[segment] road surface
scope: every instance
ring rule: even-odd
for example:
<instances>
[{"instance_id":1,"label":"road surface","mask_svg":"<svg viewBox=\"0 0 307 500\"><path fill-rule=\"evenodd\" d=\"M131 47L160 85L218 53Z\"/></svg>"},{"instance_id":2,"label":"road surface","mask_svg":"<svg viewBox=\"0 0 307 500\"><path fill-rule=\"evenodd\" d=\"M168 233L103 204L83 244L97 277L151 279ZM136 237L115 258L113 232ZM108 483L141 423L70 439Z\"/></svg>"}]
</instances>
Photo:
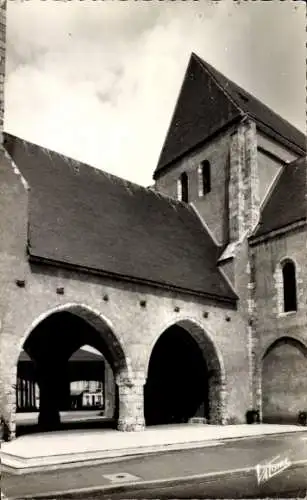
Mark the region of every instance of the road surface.
<instances>
[{"instance_id":1,"label":"road surface","mask_svg":"<svg viewBox=\"0 0 307 500\"><path fill-rule=\"evenodd\" d=\"M2 487L4 492L10 499L21 498L60 498L83 499L90 500L108 498L115 500L126 498L212 498L285 497L306 497L307 489L307 431L298 433L225 441L216 446L128 458L99 465L22 475L2 474ZM283 461L285 468L270 478L266 477L258 485L256 466L266 464L278 456L277 462Z\"/></svg>"}]
</instances>

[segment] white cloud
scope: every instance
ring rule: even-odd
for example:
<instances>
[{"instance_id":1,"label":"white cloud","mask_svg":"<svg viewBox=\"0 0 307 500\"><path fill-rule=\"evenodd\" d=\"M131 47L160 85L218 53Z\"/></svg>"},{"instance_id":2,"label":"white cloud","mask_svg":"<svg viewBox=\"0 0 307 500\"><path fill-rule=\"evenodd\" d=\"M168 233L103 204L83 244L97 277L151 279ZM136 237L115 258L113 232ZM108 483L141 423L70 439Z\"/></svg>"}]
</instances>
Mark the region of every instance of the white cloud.
<instances>
[{"instance_id":1,"label":"white cloud","mask_svg":"<svg viewBox=\"0 0 307 500\"><path fill-rule=\"evenodd\" d=\"M184 74L190 53L194 51L261 98L296 125L303 128L305 117L304 109L305 97L304 5L299 2L244 2L238 5L233 0L190 2L132 2L85 1L69 2L34 0L22 2L16 0L8 4L8 53L5 126L7 131L108 171L143 184L149 184L159 155Z\"/></svg>"}]
</instances>

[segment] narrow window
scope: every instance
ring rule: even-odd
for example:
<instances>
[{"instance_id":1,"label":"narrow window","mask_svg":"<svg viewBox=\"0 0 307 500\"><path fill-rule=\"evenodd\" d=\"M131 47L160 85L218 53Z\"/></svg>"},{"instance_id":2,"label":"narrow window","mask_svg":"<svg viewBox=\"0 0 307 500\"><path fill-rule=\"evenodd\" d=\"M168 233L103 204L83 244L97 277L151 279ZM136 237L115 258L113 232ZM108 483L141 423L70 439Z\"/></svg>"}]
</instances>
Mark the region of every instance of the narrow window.
<instances>
[{"instance_id":1,"label":"narrow window","mask_svg":"<svg viewBox=\"0 0 307 500\"><path fill-rule=\"evenodd\" d=\"M284 263L282 268L283 284L284 308L284 312L296 311L297 309L296 279L295 266L292 261L288 261Z\"/></svg>"},{"instance_id":2,"label":"narrow window","mask_svg":"<svg viewBox=\"0 0 307 500\"><path fill-rule=\"evenodd\" d=\"M210 165L209 161L205 160L198 167L198 191L199 197L201 197L205 195L211 191L211 176Z\"/></svg>"},{"instance_id":3,"label":"narrow window","mask_svg":"<svg viewBox=\"0 0 307 500\"><path fill-rule=\"evenodd\" d=\"M189 199L188 186L188 178L187 173L183 172L177 182L177 198L182 201L188 203Z\"/></svg>"}]
</instances>

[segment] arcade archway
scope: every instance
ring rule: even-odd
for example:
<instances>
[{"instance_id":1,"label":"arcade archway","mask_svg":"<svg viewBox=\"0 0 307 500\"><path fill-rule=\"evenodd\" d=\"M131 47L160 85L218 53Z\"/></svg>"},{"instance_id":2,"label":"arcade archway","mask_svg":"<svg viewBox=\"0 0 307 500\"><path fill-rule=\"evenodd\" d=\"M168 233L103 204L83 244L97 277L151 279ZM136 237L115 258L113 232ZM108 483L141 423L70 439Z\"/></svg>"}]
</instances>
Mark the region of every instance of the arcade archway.
<instances>
[{"instance_id":1,"label":"arcade archway","mask_svg":"<svg viewBox=\"0 0 307 500\"><path fill-rule=\"evenodd\" d=\"M262 390L262 420L266 423L293 423L297 422L299 412L306 409L307 405L307 347L299 341L290 337L282 337L274 342L267 350L262 360L262 372L261 376Z\"/></svg>"},{"instance_id":2,"label":"arcade archway","mask_svg":"<svg viewBox=\"0 0 307 500\"><path fill-rule=\"evenodd\" d=\"M151 354L148 366L147 380L144 390L144 411L146 425L174 424L187 422L193 417L203 418L212 423L221 423L223 416L223 393L224 377L220 359L211 340L199 326L189 321L183 321L167 328L156 341Z\"/></svg>"},{"instance_id":3,"label":"arcade archway","mask_svg":"<svg viewBox=\"0 0 307 500\"><path fill-rule=\"evenodd\" d=\"M90 378L94 378L98 382L107 380L104 393L105 403L111 403L112 408L108 407L109 425L114 427L118 418L118 400L115 377L122 374L129 380L129 375L126 363L126 358L122 346L107 322L107 321L88 310L80 307L74 307L69 309L52 312L36 324L27 337L23 345L23 352L30 361L31 367L26 385L26 394L31 404L39 405L38 430L55 430L61 427L61 412L71 410L71 379L77 378L70 361L83 346L91 346L94 352L101 353L104 362L92 364L88 369ZM17 368L17 378L21 380L20 362ZM98 392L95 397L95 401L98 401ZM106 365L109 373L105 374ZM40 396L37 401L37 392ZM18 390L16 394L18 400Z\"/></svg>"}]
</instances>

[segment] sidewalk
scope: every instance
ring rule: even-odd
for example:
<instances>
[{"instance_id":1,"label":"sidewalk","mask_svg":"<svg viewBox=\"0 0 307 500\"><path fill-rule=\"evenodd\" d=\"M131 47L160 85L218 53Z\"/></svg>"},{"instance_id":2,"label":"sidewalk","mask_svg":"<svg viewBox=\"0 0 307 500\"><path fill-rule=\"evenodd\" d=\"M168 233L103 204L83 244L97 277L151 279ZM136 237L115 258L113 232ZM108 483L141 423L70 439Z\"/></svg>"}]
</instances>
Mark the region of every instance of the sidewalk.
<instances>
[{"instance_id":1,"label":"sidewalk","mask_svg":"<svg viewBox=\"0 0 307 500\"><path fill-rule=\"evenodd\" d=\"M218 446L226 440L273 434L306 431L305 427L286 425L274 425L266 424L246 425L248 424L222 426L195 424L182 424L146 428L140 432L120 432L115 430L101 429L74 430L24 435L11 442L2 444L0 454L2 469L19 474L30 472L51 470L74 466L92 465L131 456L177 450L199 448L209 446Z\"/></svg>"}]
</instances>

